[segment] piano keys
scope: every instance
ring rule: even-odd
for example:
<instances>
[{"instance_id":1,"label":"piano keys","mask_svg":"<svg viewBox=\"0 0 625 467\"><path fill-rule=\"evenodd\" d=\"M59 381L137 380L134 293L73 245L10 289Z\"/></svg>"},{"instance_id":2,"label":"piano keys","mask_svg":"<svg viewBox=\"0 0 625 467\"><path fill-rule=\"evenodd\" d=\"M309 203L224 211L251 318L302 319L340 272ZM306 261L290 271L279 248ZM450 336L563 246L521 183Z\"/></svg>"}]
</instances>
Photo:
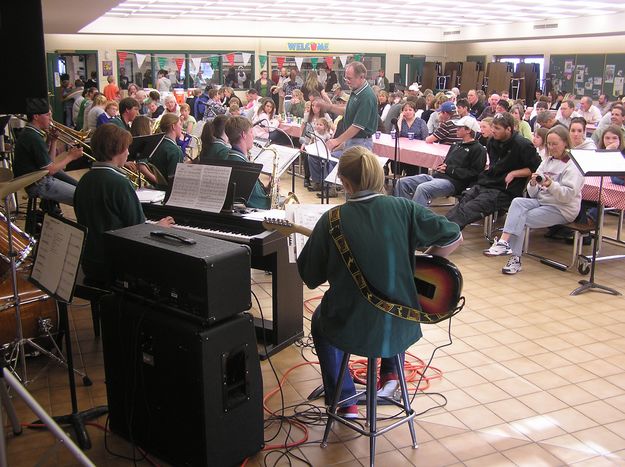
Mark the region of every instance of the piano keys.
<instances>
[{"instance_id":1,"label":"piano keys","mask_svg":"<svg viewBox=\"0 0 625 467\"><path fill-rule=\"evenodd\" d=\"M154 204L141 204L147 220L156 221L166 216L172 216L176 221L174 228L248 245L251 250L251 266L255 269L271 272L272 292L272 319L255 318L256 333L261 358L264 359L285 348L303 336L303 284L298 272L296 264L289 262L287 238L281 234L265 230L260 221L246 219L240 214L210 213L193 209Z\"/></svg>"}]
</instances>

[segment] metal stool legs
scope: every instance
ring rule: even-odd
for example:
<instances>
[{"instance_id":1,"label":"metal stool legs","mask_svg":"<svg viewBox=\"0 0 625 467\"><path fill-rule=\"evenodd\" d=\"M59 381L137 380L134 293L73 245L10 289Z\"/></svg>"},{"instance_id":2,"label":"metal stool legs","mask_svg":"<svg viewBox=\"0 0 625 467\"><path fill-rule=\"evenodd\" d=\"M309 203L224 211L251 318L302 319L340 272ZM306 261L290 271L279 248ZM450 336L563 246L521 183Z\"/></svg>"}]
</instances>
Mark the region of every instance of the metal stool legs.
<instances>
[{"instance_id":1,"label":"metal stool legs","mask_svg":"<svg viewBox=\"0 0 625 467\"><path fill-rule=\"evenodd\" d=\"M368 358L366 391L360 391L344 400L339 400L342 386L350 356L350 354L345 353L342 361L336 388L331 405L327 409L328 419L320 447L326 447L332 425L335 420L363 435L370 437L370 466L374 467L376 443L376 437L389 431L404 423L408 423L413 444L413 448L417 448L417 439L413 420L417 414L411 408L402 360L399 355L394 357L399 379L402 395L402 403L397 402L390 398L384 399L402 409L406 414L393 423L380 430L377 429L377 358ZM357 402L362 393L366 394L366 430L356 423L342 417L336 413L339 405L350 405Z\"/></svg>"}]
</instances>

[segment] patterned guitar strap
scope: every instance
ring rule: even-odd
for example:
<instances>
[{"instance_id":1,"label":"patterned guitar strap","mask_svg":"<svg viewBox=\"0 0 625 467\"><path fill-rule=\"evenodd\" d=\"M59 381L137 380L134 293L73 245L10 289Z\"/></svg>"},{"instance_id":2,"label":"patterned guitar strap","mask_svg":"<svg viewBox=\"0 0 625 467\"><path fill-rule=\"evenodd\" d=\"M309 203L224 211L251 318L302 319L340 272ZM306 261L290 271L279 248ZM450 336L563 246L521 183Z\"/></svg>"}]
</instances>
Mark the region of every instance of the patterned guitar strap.
<instances>
[{"instance_id":1,"label":"patterned guitar strap","mask_svg":"<svg viewBox=\"0 0 625 467\"><path fill-rule=\"evenodd\" d=\"M360 269L349 247L340 225L340 205L330 210L329 214L330 224L330 232L338 251L361 293L367 301L380 310L390 314L396 317L421 323L434 323L438 320L423 312L417 309L402 305L391 303L381 298L372 286L370 286Z\"/></svg>"}]
</instances>

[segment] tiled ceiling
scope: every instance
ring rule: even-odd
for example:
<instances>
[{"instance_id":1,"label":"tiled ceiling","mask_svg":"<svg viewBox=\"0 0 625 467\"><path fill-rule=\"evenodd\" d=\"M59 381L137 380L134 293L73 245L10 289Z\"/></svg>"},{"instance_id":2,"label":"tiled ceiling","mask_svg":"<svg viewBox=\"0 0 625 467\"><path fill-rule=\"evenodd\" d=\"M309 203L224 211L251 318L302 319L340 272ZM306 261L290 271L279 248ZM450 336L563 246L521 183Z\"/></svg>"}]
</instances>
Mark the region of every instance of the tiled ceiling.
<instances>
[{"instance_id":1,"label":"tiled ceiling","mask_svg":"<svg viewBox=\"0 0 625 467\"><path fill-rule=\"evenodd\" d=\"M524 0L520 1L506 0L389 0L382 1L366 0L196 0L126 0L107 12L103 17L112 18L196 19L286 22L293 23L323 22L334 24L354 23L375 26L416 26L441 28L555 20L566 18L611 15L625 12L625 0Z\"/></svg>"}]
</instances>

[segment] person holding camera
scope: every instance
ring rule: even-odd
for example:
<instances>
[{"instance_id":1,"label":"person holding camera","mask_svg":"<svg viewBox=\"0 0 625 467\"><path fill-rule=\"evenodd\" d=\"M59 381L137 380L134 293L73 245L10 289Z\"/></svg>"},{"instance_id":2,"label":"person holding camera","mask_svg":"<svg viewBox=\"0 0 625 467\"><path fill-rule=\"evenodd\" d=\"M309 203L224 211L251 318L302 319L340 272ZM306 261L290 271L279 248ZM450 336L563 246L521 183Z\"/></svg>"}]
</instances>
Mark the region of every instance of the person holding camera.
<instances>
[{"instance_id":1,"label":"person holding camera","mask_svg":"<svg viewBox=\"0 0 625 467\"><path fill-rule=\"evenodd\" d=\"M585 179L570 158L571 139L566 128L560 125L551 128L547 134L547 144L548 156L531 176L527 188L528 198L518 197L513 200L508 211L501 239L495 240L490 248L484 251L484 255L491 256L512 255L501 271L505 274L515 274L521 271L521 258L525 227L540 228L572 222L579 213L581 202L581 192Z\"/></svg>"}]
</instances>

